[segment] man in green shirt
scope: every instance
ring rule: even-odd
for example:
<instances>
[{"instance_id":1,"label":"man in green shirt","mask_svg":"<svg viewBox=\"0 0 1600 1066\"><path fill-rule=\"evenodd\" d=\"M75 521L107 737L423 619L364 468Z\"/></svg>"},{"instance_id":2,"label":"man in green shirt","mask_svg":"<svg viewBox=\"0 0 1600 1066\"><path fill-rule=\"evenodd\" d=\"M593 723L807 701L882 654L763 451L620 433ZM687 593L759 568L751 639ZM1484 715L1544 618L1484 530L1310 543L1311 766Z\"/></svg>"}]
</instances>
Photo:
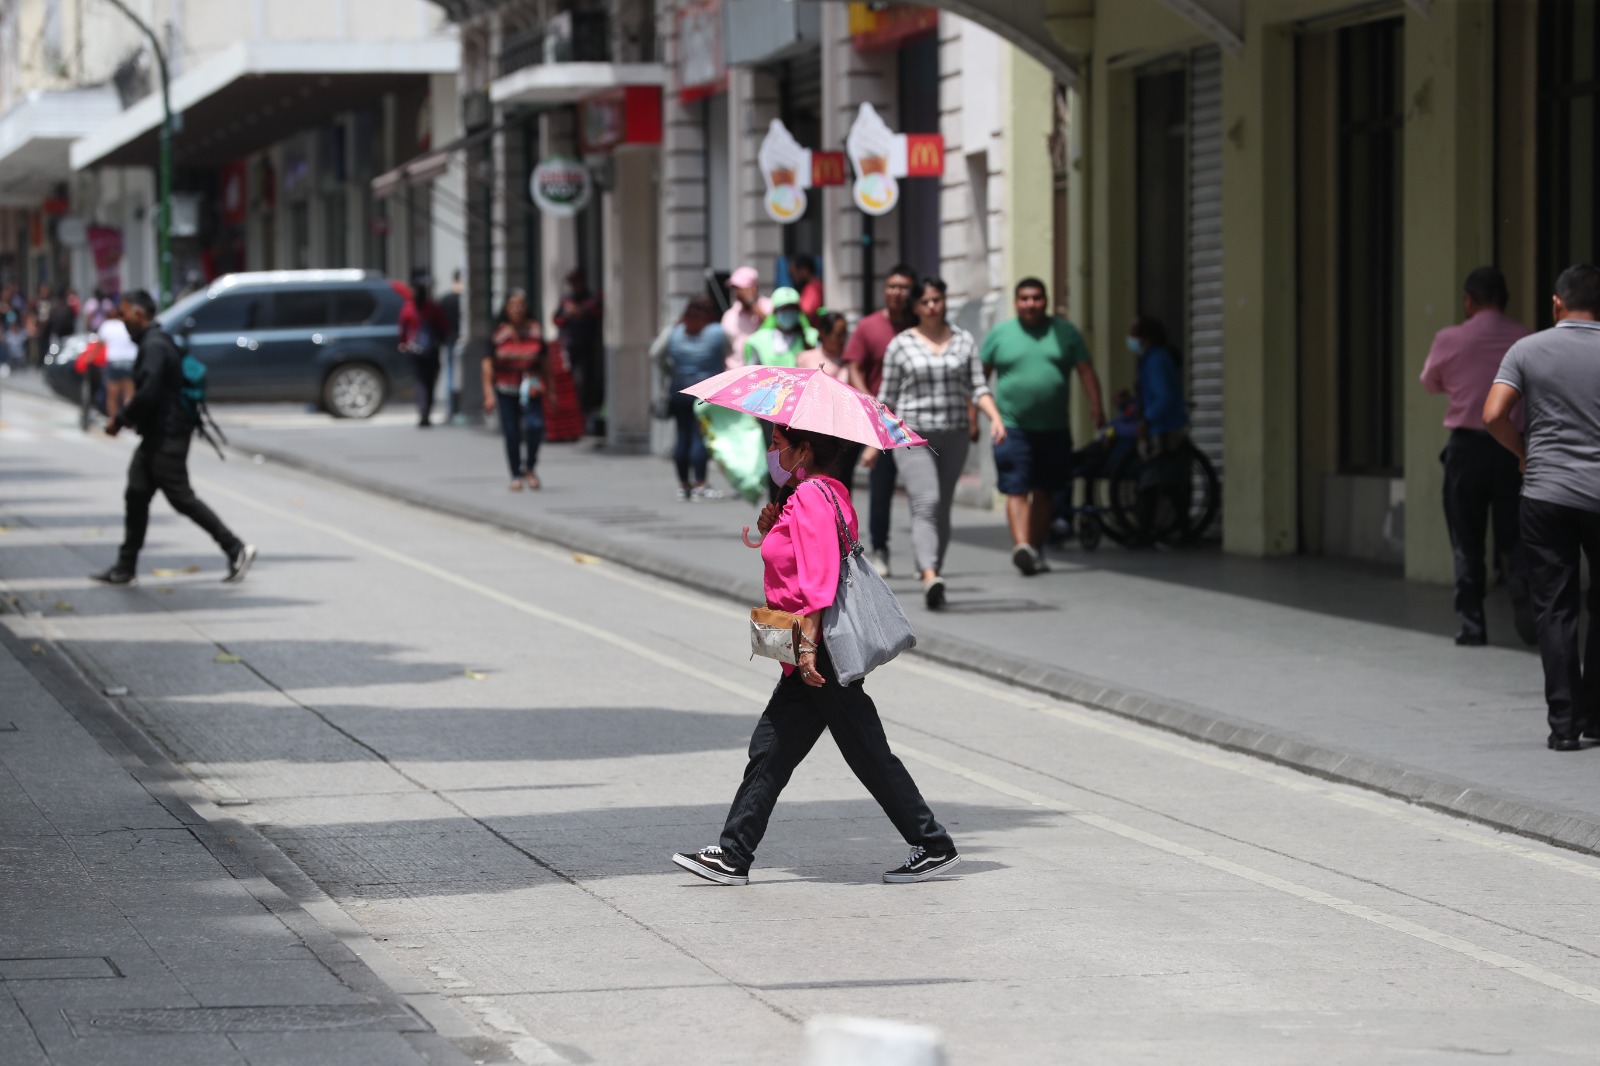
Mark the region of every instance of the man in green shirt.
<instances>
[{"instance_id":1,"label":"man in green shirt","mask_svg":"<svg viewBox=\"0 0 1600 1066\"><path fill-rule=\"evenodd\" d=\"M1100 387L1082 335L1069 320L1049 313L1046 285L1036 277L1027 277L1015 287L1016 318L999 324L986 335L980 356L992 379L995 399L1007 431L1006 439L994 448L998 490L1007 496L1007 518L1015 545L1011 560L1025 576L1049 569L1043 551L1057 493L1067 488L1071 478L1070 390L1068 372L1076 368L1097 430L1104 423Z\"/></svg>"},{"instance_id":2,"label":"man in green shirt","mask_svg":"<svg viewBox=\"0 0 1600 1066\"><path fill-rule=\"evenodd\" d=\"M780 287L772 293L773 312L762 326L745 341L744 360L746 364L761 364L774 366L795 367L800 353L817 346L817 335L800 308L800 294L792 287Z\"/></svg>"}]
</instances>

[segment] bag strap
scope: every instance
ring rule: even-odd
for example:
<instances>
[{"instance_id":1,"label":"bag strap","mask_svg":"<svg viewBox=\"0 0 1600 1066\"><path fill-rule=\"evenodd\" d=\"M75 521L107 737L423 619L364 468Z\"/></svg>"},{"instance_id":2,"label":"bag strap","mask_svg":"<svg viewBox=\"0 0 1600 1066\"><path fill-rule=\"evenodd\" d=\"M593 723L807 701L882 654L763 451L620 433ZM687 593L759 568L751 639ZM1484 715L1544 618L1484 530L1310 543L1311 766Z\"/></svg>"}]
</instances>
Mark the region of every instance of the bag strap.
<instances>
[{"instance_id":1,"label":"bag strap","mask_svg":"<svg viewBox=\"0 0 1600 1066\"><path fill-rule=\"evenodd\" d=\"M817 484L818 488L826 494L832 503L836 514L837 530L841 546L841 561L853 553L861 550L858 541L849 534L848 525L842 514L842 510L835 494L825 486Z\"/></svg>"}]
</instances>

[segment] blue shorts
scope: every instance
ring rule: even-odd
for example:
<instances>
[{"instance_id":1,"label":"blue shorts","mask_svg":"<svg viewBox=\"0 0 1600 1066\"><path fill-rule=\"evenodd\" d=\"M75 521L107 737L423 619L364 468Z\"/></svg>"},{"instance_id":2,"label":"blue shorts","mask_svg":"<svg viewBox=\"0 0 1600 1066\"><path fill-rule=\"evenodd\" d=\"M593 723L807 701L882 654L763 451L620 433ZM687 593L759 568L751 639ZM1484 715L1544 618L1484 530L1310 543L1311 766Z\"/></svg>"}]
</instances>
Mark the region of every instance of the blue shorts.
<instances>
[{"instance_id":1,"label":"blue shorts","mask_svg":"<svg viewBox=\"0 0 1600 1066\"><path fill-rule=\"evenodd\" d=\"M104 380L108 382L115 382L132 379L132 364L116 364L107 362L103 369Z\"/></svg>"},{"instance_id":2,"label":"blue shorts","mask_svg":"<svg viewBox=\"0 0 1600 1066\"><path fill-rule=\"evenodd\" d=\"M1005 495L1025 495L1034 490L1054 493L1065 489L1070 484L1072 468L1071 431L1029 431L1006 426L1006 440L994 447L998 491Z\"/></svg>"}]
</instances>

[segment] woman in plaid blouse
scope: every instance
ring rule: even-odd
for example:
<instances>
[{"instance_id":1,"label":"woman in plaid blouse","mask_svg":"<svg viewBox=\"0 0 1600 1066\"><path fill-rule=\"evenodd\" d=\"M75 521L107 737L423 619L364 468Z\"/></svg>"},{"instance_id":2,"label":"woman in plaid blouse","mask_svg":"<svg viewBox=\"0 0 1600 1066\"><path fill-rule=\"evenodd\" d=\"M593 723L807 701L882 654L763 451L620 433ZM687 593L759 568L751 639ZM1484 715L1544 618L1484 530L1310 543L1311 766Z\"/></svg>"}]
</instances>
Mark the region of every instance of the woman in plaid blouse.
<instances>
[{"instance_id":1,"label":"woman in plaid blouse","mask_svg":"<svg viewBox=\"0 0 1600 1066\"><path fill-rule=\"evenodd\" d=\"M976 433L968 416L973 403L988 417L993 441L997 444L1005 440L1005 429L985 378L976 341L969 332L946 321L946 282L937 278L926 278L919 284L914 305L918 324L895 337L885 353L879 399L929 442L929 446L904 450L897 459L910 504L914 554L924 587L925 604L937 610L946 602L945 587L940 571L950 538L954 491ZM861 463L870 469L878 453L871 449Z\"/></svg>"}]
</instances>

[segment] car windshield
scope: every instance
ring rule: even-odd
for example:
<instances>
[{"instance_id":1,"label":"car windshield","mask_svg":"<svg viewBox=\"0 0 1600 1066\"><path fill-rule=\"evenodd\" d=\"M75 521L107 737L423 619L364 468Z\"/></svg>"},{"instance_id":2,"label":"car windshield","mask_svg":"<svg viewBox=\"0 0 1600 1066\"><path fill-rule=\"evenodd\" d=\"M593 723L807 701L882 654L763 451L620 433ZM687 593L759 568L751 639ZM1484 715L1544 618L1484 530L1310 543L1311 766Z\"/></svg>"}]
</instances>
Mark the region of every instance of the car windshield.
<instances>
[{"instance_id":1,"label":"car windshield","mask_svg":"<svg viewBox=\"0 0 1600 1066\"><path fill-rule=\"evenodd\" d=\"M156 316L157 323L168 332L173 332L199 307L205 304L209 298L207 291L201 290L182 298Z\"/></svg>"}]
</instances>

